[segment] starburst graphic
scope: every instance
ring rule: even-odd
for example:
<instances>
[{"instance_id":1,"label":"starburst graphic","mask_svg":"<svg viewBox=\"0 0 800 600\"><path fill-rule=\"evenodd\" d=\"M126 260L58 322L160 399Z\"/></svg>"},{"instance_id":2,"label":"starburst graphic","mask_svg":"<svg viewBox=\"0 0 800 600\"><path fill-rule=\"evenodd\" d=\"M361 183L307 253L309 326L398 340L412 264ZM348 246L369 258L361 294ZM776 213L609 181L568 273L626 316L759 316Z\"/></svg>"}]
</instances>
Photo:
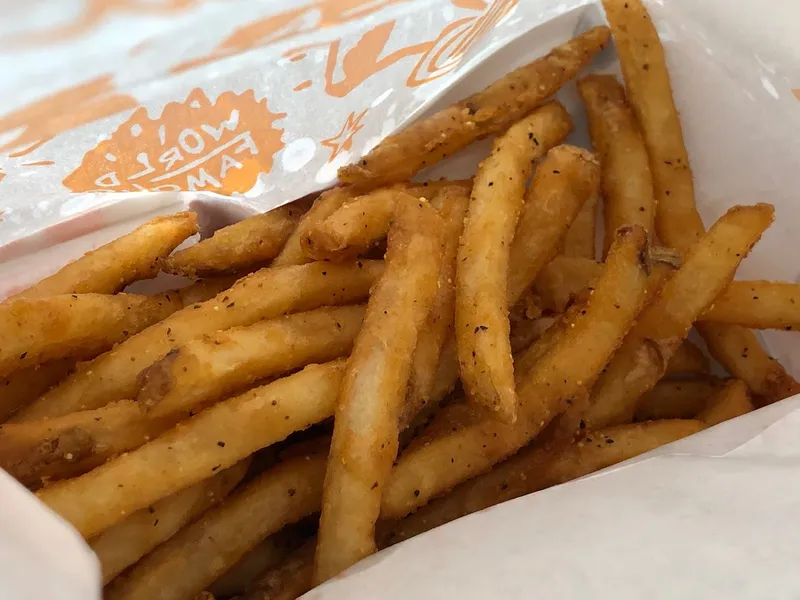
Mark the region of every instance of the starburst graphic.
<instances>
[{"instance_id":1,"label":"starburst graphic","mask_svg":"<svg viewBox=\"0 0 800 600\"><path fill-rule=\"evenodd\" d=\"M352 148L353 138L355 134L363 128L361 121L368 111L368 108L357 115L352 111L347 117L344 124L338 133L333 137L322 140L320 143L332 150L331 156L328 162L332 162L342 151L348 151Z\"/></svg>"}]
</instances>

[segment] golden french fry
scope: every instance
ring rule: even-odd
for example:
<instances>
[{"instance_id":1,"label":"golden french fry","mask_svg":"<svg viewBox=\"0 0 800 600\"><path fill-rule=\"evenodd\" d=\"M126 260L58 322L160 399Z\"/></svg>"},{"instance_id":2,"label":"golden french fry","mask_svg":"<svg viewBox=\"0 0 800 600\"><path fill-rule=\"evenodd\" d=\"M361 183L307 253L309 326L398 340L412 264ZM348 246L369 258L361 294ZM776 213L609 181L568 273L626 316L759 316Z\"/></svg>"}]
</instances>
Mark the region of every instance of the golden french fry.
<instances>
[{"instance_id":1,"label":"golden french fry","mask_svg":"<svg viewBox=\"0 0 800 600\"><path fill-rule=\"evenodd\" d=\"M115 293L134 281L153 278L158 274L158 264L160 259L166 256L186 239L197 232L196 215L190 211L156 218L142 225L134 231L92 251L64 267L56 273L14 296L12 298L41 298L52 295L93 293L108 294Z\"/></svg>"},{"instance_id":2,"label":"golden french fry","mask_svg":"<svg viewBox=\"0 0 800 600\"><path fill-rule=\"evenodd\" d=\"M201 276L240 271L258 265L262 266L277 256L294 230L307 207L301 202L283 206L270 211L252 216L218 230L209 238L201 241L164 259L160 267L166 272L194 278Z\"/></svg>"},{"instance_id":3,"label":"golden french fry","mask_svg":"<svg viewBox=\"0 0 800 600\"><path fill-rule=\"evenodd\" d=\"M323 454L290 459L269 470L202 516L199 520L186 527L142 559L132 569L107 586L105 597L109 600L169 599L176 600L191 600L265 538L284 527L318 511L326 462Z\"/></svg>"},{"instance_id":4,"label":"golden french fry","mask_svg":"<svg viewBox=\"0 0 800 600\"><path fill-rule=\"evenodd\" d=\"M774 219L774 209L771 205L759 204L754 206L740 206L731 208L714 225L686 254L683 264L667 282L652 303L642 312L635 327L608 366L595 387L591 406L584 418L587 427L594 429L631 421L639 397L651 389L663 377L670 359L689 331L693 323L731 281L740 263Z\"/></svg>"},{"instance_id":5,"label":"golden french fry","mask_svg":"<svg viewBox=\"0 0 800 600\"><path fill-rule=\"evenodd\" d=\"M137 377L142 370L165 356L172 349L202 335L237 326L244 326L288 313L310 310L320 306L348 304L361 301L367 296L371 285L383 269L383 261L359 261L344 264L314 263L297 266L263 269L238 281L233 287L206 302L189 306L127 340L109 352L94 359L60 385L14 416L15 421L32 420L96 408L115 400L135 397L137 390Z\"/></svg>"},{"instance_id":6,"label":"golden french fry","mask_svg":"<svg viewBox=\"0 0 800 600\"><path fill-rule=\"evenodd\" d=\"M697 415L697 419L703 422L706 426L710 427L752 411L754 407L751 401L747 385L740 380L732 379L725 384L717 393L710 398L706 406Z\"/></svg>"},{"instance_id":7,"label":"golden french fry","mask_svg":"<svg viewBox=\"0 0 800 600\"><path fill-rule=\"evenodd\" d=\"M0 376L59 358L92 355L106 349L170 315L181 307L179 297L170 294L151 297L131 294L106 295L102 294L73 294L38 298L19 298L0 303Z\"/></svg>"},{"instance_id":8,"label":"golden french fry","mask_svg":"<svg viewBox=\"0 0 800 600\"><path fill-rule=\"evenodd\" d=\"M559 313L563 312L571 304L587 292L592 283L600 274L602 265L596 261L584 258L576 257L557 256L543 268L536 278L533 288L542 303L542 308Z\"/></svg>"},{"instance_id":9,"label":"golden french fry","mask_svg":"<svg viewBox=\"0 0 800 600\"><path fill-rule=\"evenodd\" d=\"M250 463L248 458L212 477L161 500L146 508L133 513L120 523L108 529L90 541L90 546L97 556L101 566L103 585L107 584L119 574L168 539L211 507L219 503L228 495L244 476Z\"/></svg>"},{"instance_id":10,"label":"golden french fry","mask_svg":"<svg viewBox=\"0 0 800 600\"><path fill-rule=\"evenodd\" d=\"M730 284L722 294L717 297L712 305L700 316L700 320L713 322L733 324L756 329L780 329L789 331L800 329L800 284L768 281L735 281Z\"/></svg>"},{"instance_id":11,"label":"golden french fry","mask_svg":"<svg viewBox=\"0 0 800 600\"><path fill-rule=\"evenodd\" d=\"M221 398L244 389L261 379L277 376L314 362L325 362L348 354L361 325L364 312L364 306L323 308L217 332L194 340L172 351L140 374L141 387L136 402L154 417L190 414Z\"/></svg>"},{"instance_id":12,"label":"golden french fry","mask_svg":"<svg viewBox=\"0 0 800 600\"><path fill-rule=\"evenodd\" d=\"M599 195L594 192L583 204L580 210L566 232L561 250L564 255L572 257L580 257L595 260L595 237Z\"/></svg>"},{"instance_id":13,"label":"golden french fry","mask_svg":"<svg viewBox=\"0 0 800 600\"><path fill-rule=\"evenodd\" d=\"M293 432L302 430L333 415L344 366L344 359L323 365L311 365L298 373L216 404L137 449L122 455L79 477L57 483L38 492L40 499L73 525L87 539L123 519L128 515L178 491L205 479L220 469L227 468L258 450L284 439Z\"/></svg>"},{"instance_id":14,"label":"golden french fry","mask_svg":"<svg viewBox=\"0 0 800 600\"><path fill-rule=\"evenodd\" d=\"M517 369L518 388L522 407L521 417L516 424L508 424L488 417L473 406L451 405L442 410L426 432L414 441L400 457L391 479L383 494L381 515L385 518L400 518L461 482L480 474L521 448L542 431L554 417L564 410L573 395L585 393L622 340L645 300L648 268L647 235L640 227L620 229L592 296L558 335L542 337L553 342L529 370Z\"/></svg>"},{"instance_id":15,"label":"golden french fry","mask_svg":"<svg viewBox=\"0 0 800 600\"><path fill-rule=\"evenodd\" d=\"M313 588L314 555L316 546L316 538L312 538L277 567L269 571L244 594L241 600L295 600Z\"/></svg>"},{"instance_id":16,"label":"golden french fry","mask_svg":"<svg viewBox=\"0 0 800 600\"><path fill-rule=\"evenodd\" d=\"M609 30L605 27L596 27L565 43L552 49L549 54L508 74L481 91L452 105L425 119L417 122L384 140L356 164L341 167L338 174L340 180L367 188L374 188L389 183L402 181L466 147L475 141L500 132L522 118L576 75L609 41Z\"/></svg>"},{"instance_id":17,"label":"golden french fry","mask_svg":"<svg viewBox=\"0 0 800 600\"><path fill-rule=\"evenodd\" d=\"M173 290L173 292L178 294L184 306L204 302L213 298L223 291L229 289L242 276L238 275L221 275L217 276L201 279L183 288Z\"/></svg>"},{"instance_id":18,"label":"golden french fry","mask_svg":"<svg viewBox=\"0 0 800 600\"><path fill-rule=\"evenodd\" d=\"M670 359L665 372L665 376L670 376L686 374L708 374L710 371L710 360L697 346L685 339Z\"/></svg>"},{"instance_id":19,"label":"golden french fry","mask_svg":"<svg viewBox=\"0 0 800 600\"><path fill-rule=\"evenodd\" d=\"M518 322L512 325L511 336L511 341L512 351L516 353L521 351L527 348L541 337L556 321L556 317L540 317L542 318ZM515 362L515 369L517 367Z\"/></svg>"},{"instance_id":20,"label":"golden french fry","mask_svg":"<svg viewBox=\"0 0 800 600\"><path fill-rule=\"evenodd\" d=\"M480 164L473 188L458 254L456 278L456 337L461 377L468 397L477 404L486 408L502 420L512 422L517 419L518 401L514 386L514 376L509 337L508 298L511 245L524 199L525 187L531 172L533 161L566 137L572 128L571 120L561 104L552 102L516 123L503 135L495 140L491 152Z\"/></svg>"},{"instance_id":21,"label":"golden french fry","mask_svg":"<svg viewBox=\"0 0 800 600\"><path fill-rule=\"evenodd\" d=\"M0 423L4 422L18 410L33 401L63 380L75 367L77 362L75 359L65 358L27 368L13 373L6 377L0 378Z\"/></svg>"},{"instance_id":22,"label":"golden french fry","mask_svg":"<svg viewBox=\"0 0 800 600\"><path fill-rule=\"evenodd\" d=\"M637 421L646 421L662 419L699 419L698 415L719 390L722 382L713 378L698 378L681 380L661 380L649 391L637 400L633 419Z\"/></svg>"},{"instance_id":23,"label":"golden french fry","mask_svg":"<svg viewBox=\"0 0 800 600\"><path fill-rule=\"evenodd\" d=\"M571 146L564 145L551 149L537 168L527 194L511 248L508 291L509 305L513 306L555 256L570 227L588 200L598 190L600 171L597 161L590 152Z\"/></svg>"},{"instance_id":24,"label":"golden french fry","mask_svg":"<svg viewBox=\"0 0 800 600\"><path fill-rule=\"evenodd\" d=\"M406 391L419 330L424 324L437 293L444 238L444 224L434 208L418 200L397 205L389 234L385 271L372 290L361 330L358 335L344 375L336 409L329 461L326 473L314 574L315 582L325 581L376 550L374 538L374 527L379 515L381 493L397 454L399 433L399 418Z\"/></svg>"},{"instance_id":25,"label":"golden french fry","mask_svg":"<svg viewBox=\"0 0 800 600\"><path fill-rule=\"evenodd\" d=\"M599 156L602 169L603 207L605 230L609 234L621 226L629 224L639 224L649 232L654 232L656 206L648 154L640 128L632 111L626 100L624 89L614 76L592 74L578 81L578 88L587 116L592 145ZM612 238L607 234L604 239L604 254L606 254Z\"/></svg>"},{"instance_id":26,"label":"golden french fry","mask_svg":"<svg viewBox=\"0 0 800 600\"><path fill-rule=\"evenodd\" d=\"M619 463L702 430L705 424L692 420L665 420L631 425L625 425L588 433L581 442L552 446L535 443L483 475L460 485L447 495L434 501L397 523L386 541L393 544L410 538L461 517L503 502L572 480Z\"/></svg>"}]
</instances>

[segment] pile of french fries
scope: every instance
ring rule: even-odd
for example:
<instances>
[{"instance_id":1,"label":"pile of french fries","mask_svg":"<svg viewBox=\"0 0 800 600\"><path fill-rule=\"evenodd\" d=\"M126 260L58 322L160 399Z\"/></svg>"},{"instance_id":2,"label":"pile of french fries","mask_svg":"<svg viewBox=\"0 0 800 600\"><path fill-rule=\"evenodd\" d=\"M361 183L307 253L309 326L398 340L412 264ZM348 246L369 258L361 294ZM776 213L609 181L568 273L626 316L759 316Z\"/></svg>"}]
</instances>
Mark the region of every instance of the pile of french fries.
<instances>
[{"instance_id":1,"label":"pile of french fries","mask_svg":"<svg viewBox=\"0 0 800 600\"><path fill-rule=\"evenodd\" d=\"M603 0L610 25L589 30L475 94L386 139L360 161L339 171L341 185L315 198L243 220L184 250L174 250L198 230L192 212L155 219L0 304L0 465L79 531L100 558L106 597L112 600L294 599L378 550L478 510L602 469L795 393L799 385L760 345L750 328L790 330L800 325L800 286L780 281L732 281L739 265L773 220L772 206L734 206L706 231L695 207L692 177L660 40L640 0ZM625 86L609 75L587 75L576 83L588 118L592 151L563 144L574 125L564 106L550 99L606 45L613 32ZM493 146L470 181L423 181L418 172L490 135ZM148 296L125 293L126 286L164 271L195 280L183 288ZM687 339L694 326L718 366L694 343Z\"/></svg>"}]
</instances>

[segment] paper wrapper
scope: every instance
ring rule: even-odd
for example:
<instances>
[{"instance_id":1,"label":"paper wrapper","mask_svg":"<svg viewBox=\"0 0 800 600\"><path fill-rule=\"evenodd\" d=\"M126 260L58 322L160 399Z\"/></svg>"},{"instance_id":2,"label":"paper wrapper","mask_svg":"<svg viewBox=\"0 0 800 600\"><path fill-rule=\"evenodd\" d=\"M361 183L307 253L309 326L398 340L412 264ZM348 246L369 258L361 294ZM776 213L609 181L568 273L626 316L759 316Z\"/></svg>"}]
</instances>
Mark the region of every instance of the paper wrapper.
<instances>
[{"instance_id":1,"label":"paper wrapper","mask_svg":"<svg viewBox=\"0 0 800 600\"><path fill-rule=\"evenodd\" d=\"M129 230L152 215L191 206L204 212L210 227L253 211L269 209L334 183L336 168L360 155L403 124L474 91L604 18L593 0L321 0L313 2L74 0L56 4L22 3L0 22L0 57L5 60L0 103L0 298L50 273L70 259ZM381 553L309 595L316 598L518 598L651 597L791 598L800 592L794 569L800 555L793 531L800 499L797 471L800 434L800 400L788 400L656 452L649 458L470 516ZM766 201L776 205L777 221L740 269L740 278L798 280L800 167L800 43L796 35L800 6L791 0L763 0L755 4L725 0L647 2L663 39L695 175L698 204L707 224L733 204ZM96 565L81 540L8 477L0 478L0 582L7 597L86 599L100 596ZM761 341L796 376L800 376L800 347L791 333L769 332ZM435 168L431 176L469 174L486 148L485 142ZM572 84L558 95L576 120L575 144L587 144L582 110ZM598 57L591 69L618 72L612 50Z\"/></svg>"}]
</instances>

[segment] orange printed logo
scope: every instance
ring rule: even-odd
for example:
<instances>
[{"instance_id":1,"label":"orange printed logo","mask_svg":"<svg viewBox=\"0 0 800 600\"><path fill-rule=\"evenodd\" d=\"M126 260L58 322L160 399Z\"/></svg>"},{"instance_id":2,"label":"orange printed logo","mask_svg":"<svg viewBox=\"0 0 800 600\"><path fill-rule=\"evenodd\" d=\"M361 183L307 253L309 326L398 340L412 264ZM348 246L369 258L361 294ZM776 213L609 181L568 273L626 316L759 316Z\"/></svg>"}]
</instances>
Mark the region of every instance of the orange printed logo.
<instances>
[{"instance_id":1,"label":"orange printed logo","mask_svg":"<svg viewBox=\"0 0 800 600\"><path fill-rule=\"evenodd\" d=\"M800 88L798 89L793 89L792 91L795 96L799 101L800 99Z\"/></svg>"},{"instance_id":2,"label":"orange printed logo","mask_svg":"<svg viewBox=\"0 0 800 600\"><path fill-rule=\"evenodd\" d=\"M338 133L334 136L320 141L321 145L331 148L332 152L328 162L333 161L342 151L348 151L352 148L353 136L363 128L361 121L368 111L368 108L357 115L353 111L348 115L344 124Z\"/></svg>"},{"instance_id":3,"label":"orange printed logo","mask_svg":"<svg viewBox=\"0 0 800 600\"><path fill-rule=\"evenodd\" d=\"M287 115L269 112L266 99L256 100L254 92L249 90L239 95L226 91L212 104L202 90L194 89L184 103L168 103L159 119L150 119L145 108L139 109L105 141L86 154L80 166L63 180L64 185L76 192L95 191L200 190L224 193L244 192L252 188L260 173L271 171L275 153L284 146L281 137L283 130L274 128L273 123Z\"/></svg>"}]
</instances>

